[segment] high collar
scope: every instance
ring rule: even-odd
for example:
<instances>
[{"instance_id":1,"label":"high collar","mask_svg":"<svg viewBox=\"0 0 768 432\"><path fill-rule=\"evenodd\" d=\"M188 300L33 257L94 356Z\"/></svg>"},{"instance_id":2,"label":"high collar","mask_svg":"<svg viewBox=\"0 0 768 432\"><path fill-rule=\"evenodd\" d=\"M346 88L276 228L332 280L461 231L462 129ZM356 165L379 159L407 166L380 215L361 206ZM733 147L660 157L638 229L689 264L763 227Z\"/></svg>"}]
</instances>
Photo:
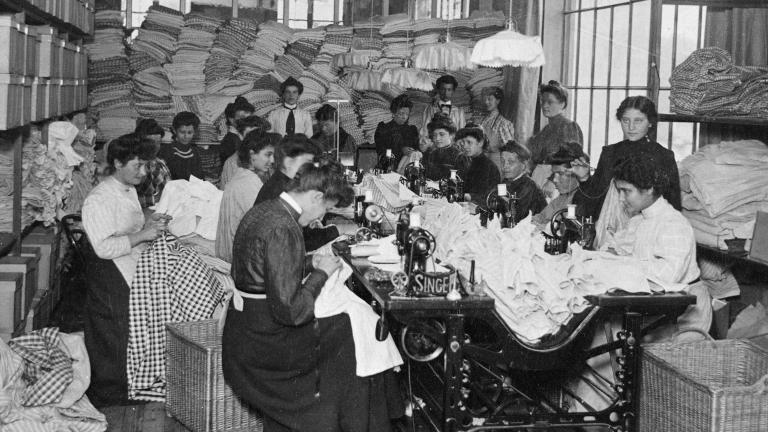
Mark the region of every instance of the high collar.
<instances>
[{"instance_id":1,"label":"high collar","mask_svg":"<svg viewBox=\"0 0 768 432\"><path fill-rule=\"evenodd\" d=\"M234 126L229 126L228 129L228 133L230 133L234 134L238 136L240 136L240 135L236 127Z\"/></svg>"},{"instance_id":2,"label":"high collar","mask_svg":"<svg viewBox=\"0 0 768 432\"><path fill-rule=\"evenodd\" d=\"M290 110L294 110L298 108L298 105L296 104L290 105L292 104L283 103L283 107Z\"/></svg>"},{"instance_id":3,"label":"high collar","mask_svg":"<svg viewBox=\"0 0 768 432\"><path fill-rule=\"evenodd\" d=\"M287 204L289 205L293 217L294 217L297 221L302 212L302 208L295 200L292 196L286 192L282 192L279 197L281 199Z\"/></svg>"},{"instance_id":4,"label":"high collar","mask_svg":"<svg viewBox=\"0 0 768 432\"><path fill-rule=\"evenodd\" d=\"M665 212L671 206L663 196L660 196L655 202L645 209L641 211L643 218L648 219L655 217Z\"/></svg>"},{"instance_id":5,"label":"high collar","mask_svg":"<svg viewBox=\"0 0 768 432\"><path fill-rule=\"evenodd\" d=\"M135 187L134 186L130 185L128 185L122 182L113 175L109 176L109 177L120 190L124 192L130 192L131 188Z\"/></svg>"}]
</instances>

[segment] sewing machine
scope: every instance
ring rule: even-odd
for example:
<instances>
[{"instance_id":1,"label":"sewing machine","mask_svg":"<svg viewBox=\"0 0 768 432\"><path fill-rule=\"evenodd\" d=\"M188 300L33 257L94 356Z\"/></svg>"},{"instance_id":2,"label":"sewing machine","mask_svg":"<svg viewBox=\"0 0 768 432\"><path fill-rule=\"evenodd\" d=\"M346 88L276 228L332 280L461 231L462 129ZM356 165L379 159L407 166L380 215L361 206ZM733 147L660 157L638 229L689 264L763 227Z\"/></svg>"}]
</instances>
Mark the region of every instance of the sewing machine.
<instances>
[{"instance_id":1,"label":"sewing machine","mask_svg":"<svg viewBox=\"0 0 768 432\"><path fill-rule=\"evenodd\" d=\"M453 299L440 296L424 298L405 295L395 286L399 281L370 276L378 271L364 258L352 258L346 244L334 244L335 252L353 268L353 276L348 283L351 289L370 304L382 316L376 329L383 339L390 330L407 362L403 380L407 378L408 397L413 402L414 414L405 430L442 432L541 429L603 425L615 432L636 431L640 338L652 329L673 321L695 300L694 296L678 293L650 295L604 295L587 297L592 306L575 316L558 332L535 343L520 340L496 311L493 297L468 295ZM599 411L585 404L572 413L563 402L568 393L565 384L588 368L587 360L603 353L611 353L615 381L611 405ZM404 240L404 250L417 252L406 268L419 269L432 247L428 243L434 241L413 230ZM621 316L622 328L603 345L591 347L594 334L612 316Z\"/></svg>"},{"instance_id":2,"label":"sewing machine","mask_svg":"<svg viewBox=\"0 0 768 432\"><path fill-rule=\"evenodd\" d=\"M488 220L492 220L494 216L499 217L501 228L510 228L515 225L517 201L518 199L516 194L509 195L507 189L507 185L503 183L499 183L495 191L491 191L486 198L485 207L480 209L481 225L485 227Z\"/></svg>"},{"instance_id":3,"label":"sewing machine","mask_svg":"<svg viewBox=\"0 0 768 432\"><path fill-rule=\"evenodd\" d=\"M451 169L450 172L449 178L439 180L439 195L444 196L449 203L464 201L464 182L458 175L456 170Z\"/></svg>"},{"instance_id":4,"label":"sewing machine","mask_svg":"<svg viewBox=\"0 0 768 432\"><path fill-rule=\"evenodd\" d=\"M397 166L398 162L393 153L391 149L386 149L386 153L380 158L378 166L384 173L395 172L397 171Z\"/></svg>"},{"instance_id":5,"label":"sewing machine","mask_svg":"<svg viewBox=\"0 0 768 432\"><path fill-rule=\"evenodd\" d=\"M554 213L550 222L550 227L552 236L547 238L547 243L545 247L545 251L552 254L565 253L569 245L573 243L578 243L583 249L591 249L596 235L595 224L591 218L577 217L576 205L572 204L568 204L566 208L560 210Z\"/></svg>"},{"instance_id":6,"label":"sewing machine","mask_svg":"<svg viewBox=\"0 0 768 432\"><path fill-rule=\"evenodd\" d=\"M402 184L403 184L414 193L421 196L424 188L426 184L425 171L424 167L417 160L416 162L412 162L406 165L404 169L403 176L400 180Z\"/></svg>"}]
</instances>

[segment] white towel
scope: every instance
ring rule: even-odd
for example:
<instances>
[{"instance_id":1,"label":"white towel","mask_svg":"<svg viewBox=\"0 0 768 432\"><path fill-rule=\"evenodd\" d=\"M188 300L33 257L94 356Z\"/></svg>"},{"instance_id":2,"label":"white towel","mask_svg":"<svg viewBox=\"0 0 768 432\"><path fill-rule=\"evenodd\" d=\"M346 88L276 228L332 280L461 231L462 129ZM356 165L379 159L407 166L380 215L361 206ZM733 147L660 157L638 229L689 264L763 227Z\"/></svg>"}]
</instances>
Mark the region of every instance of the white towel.
<instances>
[{"instance_id":1,"label":"white towel","mask_svg":"<svg viewBox=\"0 0 768 432\"><path fill-rule=\"evenodd\" d=\"M344 283L352 273L352 269L344 262L341 271L334 272L327 280L320 294L315 301L315 316L319 318L327 317L345 313L349 316L355 346L356 368L356 375L362 377L371 376L403 364L403 360L390 334L384 341L378 341L375 336L376 326L379 316L373 311L369 305L348 289Z\"/></svg>"}]
</instances>

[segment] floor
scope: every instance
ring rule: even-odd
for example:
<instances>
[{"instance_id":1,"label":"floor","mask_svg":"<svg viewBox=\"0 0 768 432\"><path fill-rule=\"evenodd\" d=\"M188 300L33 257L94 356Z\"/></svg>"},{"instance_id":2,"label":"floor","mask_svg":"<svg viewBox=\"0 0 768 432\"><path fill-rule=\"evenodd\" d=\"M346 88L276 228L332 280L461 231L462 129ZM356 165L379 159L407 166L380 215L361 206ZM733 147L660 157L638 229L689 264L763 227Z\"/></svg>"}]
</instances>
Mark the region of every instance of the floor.
<instances>
[{"instance_id":1,"label":"floor","mask_svg":"<svg viewBox=\"0 0 768 432\"><path fill-rule=\"evenodd\" d=\"M102 408L99 410L106 416L108 423L108 432L186 432L190 431L180 423L171 417L167 416L164 408L164 404L156 402L141 405L121 406L117 406Z\"/></svg>"}]
</instances>

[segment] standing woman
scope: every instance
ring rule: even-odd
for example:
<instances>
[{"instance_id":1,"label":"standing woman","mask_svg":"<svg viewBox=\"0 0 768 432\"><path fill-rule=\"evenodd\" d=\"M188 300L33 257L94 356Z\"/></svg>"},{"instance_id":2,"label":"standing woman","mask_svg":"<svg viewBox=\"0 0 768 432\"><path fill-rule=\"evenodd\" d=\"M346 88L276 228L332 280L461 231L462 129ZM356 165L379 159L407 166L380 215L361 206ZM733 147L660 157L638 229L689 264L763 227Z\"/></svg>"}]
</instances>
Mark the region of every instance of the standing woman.
<instances>
[{"instance_id":1,"label":"standing woman","mask_svg":"<svg viewBox=\"0 0 768 432\"><path fill-rule=\"evenodd\" d=\"M146 221L135 188L146 177L146 163L153 155L153 142L130 133L110 142L107 155L108 176L89 193L83 205L82 214L83 225L91 247L87 252L84 336L91 367L91 384L87 393L96 406L117 405L127 401L128 391L126 360L128 341L129 293L138 259L147 244L159 237L166 226L167 218L155 216Z\"/></svg>"},{"instance_id":2,"label":"standing woman","mask_svg":"<svg viewBox=\"0 0 768 432\"><path fill-rule=\"evenodd\" d=\"M559 150L561 145L570 142L576 142L583 146L583 135L582 131L577 123L565 117L564 111L568 104L568 89L556 81L552 80L540 86L540 97L542 115L547 118L548 124L528 141L528 145L532 158L533 179L541 187L551 172L549 166L545 166L535 171L536 165L544 164L547 157Z\"/></svg>"},{"instance_id":3,"label":"standing woman","mask_svg":"<svg viewBox=\"0 0 768 432\"><path fill-rule=\"evenodd\" d=\"M504 96L502 89L498 87L487 87L482 90L483 99L488 113L482 121L481 125L488 141L488 145L485 153L496 165L499 171L502 169L502 163L500 150L508 141L514 141L514 125L512 122L501 115L498 108L503 100Z\"/></svg>"},{"instance_id":4,"label":"standing woman","mask_svg":"<svg viewBox=\"0 0 768 432\"><path fill-rule=\"evenodd\" d=\"M415 126L408 123L413 104L405 93L397 97L391 102L390 107L393 117L389 123L380 122L376 129L374 139L379 160L386 155L386 150L391 150L395 160L399 162L404 155L408 155L418 148L419 142L419 134L418 130Z\"/></svg>"},{"instance_id":5,"label":"standing woman","mask_svg":"<svg viewBox=\"0 0 768 432\"><path fill-rule=\"evenodd\" d=\"M658 192L677 210L681 210L681 200L679 174L673 152L648 137L649 132L656 126L658 115L654 102L644 96L633 96L625 99L616 111L616 117L620 122L624 138L621 142L603 147L595 173L590 177L588 164L582 162L573 167L574 174L578 176L581 183L580 188L584 195L583 202L573 202L584 207L583 214L596 220L599 216L607 194L611 188L611 182L615 168L636 155L655 160L662 167L661 172L669 178L669 188Z\"/></svg>"}]
</instances>

